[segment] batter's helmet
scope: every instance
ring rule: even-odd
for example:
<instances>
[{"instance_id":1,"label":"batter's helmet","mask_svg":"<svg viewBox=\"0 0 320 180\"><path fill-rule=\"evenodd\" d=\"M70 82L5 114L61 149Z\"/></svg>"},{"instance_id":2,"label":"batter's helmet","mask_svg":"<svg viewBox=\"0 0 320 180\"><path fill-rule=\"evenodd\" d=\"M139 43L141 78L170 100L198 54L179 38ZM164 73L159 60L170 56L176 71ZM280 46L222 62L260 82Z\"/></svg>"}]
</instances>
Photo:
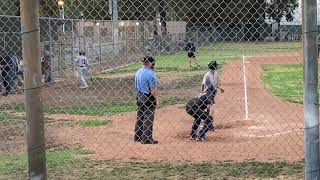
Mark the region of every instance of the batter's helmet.
<instances>
[{"instance_id":1,"label":"batter's helmet","mask_svg":"<svg viewBox=\"0 0 320 180\"><path fill-rule=\"evenodd\" d=\"M211 61L208 65L208 68L214 70L218 68L219 64L218 65L217 61L213 60L215 61Z\"/></svg>"}]
</instances>

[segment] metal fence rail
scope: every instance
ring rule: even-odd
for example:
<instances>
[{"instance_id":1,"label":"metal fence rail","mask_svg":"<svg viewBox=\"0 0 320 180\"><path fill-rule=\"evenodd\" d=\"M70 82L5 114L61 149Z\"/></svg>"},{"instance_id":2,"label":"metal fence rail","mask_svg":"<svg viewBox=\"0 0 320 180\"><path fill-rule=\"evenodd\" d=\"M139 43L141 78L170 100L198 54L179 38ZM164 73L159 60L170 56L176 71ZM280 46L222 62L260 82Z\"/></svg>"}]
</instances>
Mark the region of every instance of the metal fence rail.
<instances>
[{"instance_id":1,"label":"metal fence rail","mask_svg":"<svg viewBox=\"0 0 320 180\"><path fill-rule=\"evenodd\" d=\"M22 40L23 25L19 1L5 1L0 2L0 87L3 95L0 99L0 159L5 159L5 165L0 163L0 178L15 179L26 178L28 145L26 139L30 120L26 114L31 107L27 106L28 78L30 65L41 66L42 80L40 95L44 113L45 140L48 174L49 179L79 179L86 178L101 179L108 177L115 179L162 178L185 179L197 177L205 179L287 178L300 179L304 176L304 167L317 171L303 161L308 154L304 148L304 132L303 96L304 60L302 39L305 33L302 27L302 3L296 0L278 1L209 0L201 1L177 1L97 0L39 1L39 12L40 46L37 50L42 58L37 60L24 59ZM137 71L143 66L143 58L154 56L157 81L157 105L152 123L139 126L139 109L154 107L142 101L135 84ZM202 101L201 107L188 111L189 104L210 93L206 82L212 82L217 91L213 102ZM144 136L145 125L153 134L153 138L159 140L158 144L145 145L136 141L138 130ZM149 174L141 169L161 169L158 174ZM148 119L152 119L146 111L140 111ZM215 60L219 65L208 65ZM317 32L319 26L315 26L312 31ZM214 129L209 128L211 118ZM200 109L208 104L209 108ZM100 169L109 169L104 172Z\"/></svg>"}]
</instances>

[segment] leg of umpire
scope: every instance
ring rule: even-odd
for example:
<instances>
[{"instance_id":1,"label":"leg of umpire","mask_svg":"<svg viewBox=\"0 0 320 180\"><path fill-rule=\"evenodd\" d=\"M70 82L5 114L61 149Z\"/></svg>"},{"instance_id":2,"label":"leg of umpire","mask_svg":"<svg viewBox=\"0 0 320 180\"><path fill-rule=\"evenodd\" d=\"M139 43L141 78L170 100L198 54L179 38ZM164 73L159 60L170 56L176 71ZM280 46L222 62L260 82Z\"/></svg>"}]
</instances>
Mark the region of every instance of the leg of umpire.
<instances>
[{"instance_id":1,"label":"leg of umpire","mask_svg":"<svg viewBox=\"0 0 320 180\"><path fill-rule=\"evenodd\" d=\"M142 113L144 113L143 128L143 137L142 139L143 143L149 144L153 144L158 142L153 139L153 126L155 107L154 97L151 95L144 95L144 101L145 111Z\"/></svg>"},{"instance_id":2,"label":"leg of umpire","mask_svg":"<svg viewBox=\"0 0 320 180\"><path fill-rule=\"evenodd\" d=\"M144 130L146 137L145 135L146 139L145 140L149 141L153 141L153 127L154 117L155 107L147 107L145 113L145 120L143 126L143 132Z\"/></svg>"},{"instance_id":3,"label":"leg of umpire","mask_svg":"<svg viewBox=\"0 0 320 180\"><path fill-rule=\"evenodd\" d=\"M142 130L143 126L144 116L145 107L143 102L141 101L143 97L142 96L144 95L140 94L137 94L136 100L137 100L138 111L137 112L137 116L135 128L134 135L134 140L135 142L139 142L142 141L142 136L143 132Z\"/></svg>"}]
</instances>

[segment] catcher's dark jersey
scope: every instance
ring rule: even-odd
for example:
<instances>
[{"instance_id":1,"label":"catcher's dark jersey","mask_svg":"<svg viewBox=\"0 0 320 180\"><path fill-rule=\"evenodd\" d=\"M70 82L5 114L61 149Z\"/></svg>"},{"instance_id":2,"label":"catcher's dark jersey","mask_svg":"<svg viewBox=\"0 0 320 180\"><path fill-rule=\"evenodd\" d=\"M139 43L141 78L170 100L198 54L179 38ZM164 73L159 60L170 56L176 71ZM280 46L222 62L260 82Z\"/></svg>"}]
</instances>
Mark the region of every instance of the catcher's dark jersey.
<instances>
[{"instance_id":1,"label":"catcher's dark jersey","mask_svg":"<svg viewBox=\"0 0 320 180\"><path fill-rule=\"evenodd\" d=\"M213 102L213 98L215 93L207 93L209 94L205 94L197 98L193 98L187 102L186 108L186 112L191 115L192 115L197 111L202 111L206 109L209 104L210 106Z\"/></svg>"}]
</instances>

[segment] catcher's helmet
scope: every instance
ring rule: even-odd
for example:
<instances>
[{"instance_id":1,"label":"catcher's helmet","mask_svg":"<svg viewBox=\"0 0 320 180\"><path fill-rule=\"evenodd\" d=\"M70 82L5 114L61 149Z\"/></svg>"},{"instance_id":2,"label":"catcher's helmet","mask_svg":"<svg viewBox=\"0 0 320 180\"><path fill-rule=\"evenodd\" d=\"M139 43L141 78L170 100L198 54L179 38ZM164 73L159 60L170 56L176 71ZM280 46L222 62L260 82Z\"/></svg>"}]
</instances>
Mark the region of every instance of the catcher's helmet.
<instances>
[{"instance_id":1,"label":"catcher's helmet","mask_svg":"<svg viewBox=\"0 0 320 180\"><path fill-rule=\"evenodd\" d=\"M218 68L219 64L218 65L217 61L213 60L215 61L211 61L208 65L208 68L214 70Z\"/></svg>"}]
</instances>

